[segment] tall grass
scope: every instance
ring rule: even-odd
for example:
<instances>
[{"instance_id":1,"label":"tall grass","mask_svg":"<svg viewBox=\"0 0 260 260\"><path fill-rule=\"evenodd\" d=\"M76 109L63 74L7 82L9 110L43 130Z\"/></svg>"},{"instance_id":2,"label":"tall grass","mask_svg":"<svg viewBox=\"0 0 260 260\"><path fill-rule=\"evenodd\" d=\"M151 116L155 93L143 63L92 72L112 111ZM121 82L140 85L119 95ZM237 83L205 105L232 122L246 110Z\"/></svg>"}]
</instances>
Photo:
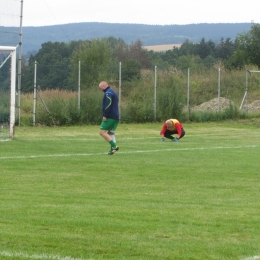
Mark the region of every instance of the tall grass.
<instances>
[{"instance_id":1,"label":"tall grass","mask_svg":"<svg viewBox=\"0 0 260 260\"><path fill-rule=\"evenodd\" d=\"M189 99L189 104L191 108L202 103L218 97L218 91L220 90L220 96L230 99L234 103L233 107L221 112L216 113L208 112L194 112L189 116L183 109L187 102L188 84L188 71L181 71L173 68L167 71L158 69L157 73L156 90L155 85L154 71L147 70L143 71L141 80L134 80L130 82L123 82L121 89L121 118L122 122L149 122L166 120L165 118L175 117L184 120L192 116L192 121L213 121L217 119L229 119L243 117L245 116L238 109L245 92L245 71L221 71L220 78L220 89L219 87L219 70L216 68L198 72L190 72ZM60 90L53 90L39 91L49 111L49 114L38 96L36 117L37 119L37 124L52 125L63 125L86 124L96 124L100 122L101 114L101 105L102 95L96 86L81 87L80 111L78 108L78 96L77 92L73 92ZM29 94L23 94L21 99L22 117L21 122L25 125L32 125L33 93ZM260 99L259 76L252 74L249 79L248 103ZM117 82L113 79L112 87L119 93ZM154 109L156 104L156 112Z\"/></svg>"}]
</instances>

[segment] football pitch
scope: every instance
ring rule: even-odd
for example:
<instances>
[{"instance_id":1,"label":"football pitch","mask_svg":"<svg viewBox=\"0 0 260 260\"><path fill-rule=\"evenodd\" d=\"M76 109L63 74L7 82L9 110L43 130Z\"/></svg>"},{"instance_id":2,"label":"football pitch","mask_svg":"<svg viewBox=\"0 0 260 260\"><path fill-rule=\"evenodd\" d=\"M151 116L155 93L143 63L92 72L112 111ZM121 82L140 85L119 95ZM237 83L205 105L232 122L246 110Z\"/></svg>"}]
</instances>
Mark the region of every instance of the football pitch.
<instances>
[{"instance_id":1,"label":"football pitch","mask_svg":"<svg viewBox=\"0 0 260 260\"><path fill-rule=\"evenodd\" d=\"M117 145L121 148L114 156L107 155L110 145L99 136L99 126L43 127L16 127L13 141L0 141L0 259L15 260L28 259L83 260L117 259L128 260L156 260L160 259L179 260L260 260L260 124L245 124L241 122L224 122L226 123L184 124L186 135L177 144L167 140L162 143L159 133L163 124L119 124L116 135Z\"/></svg>"}]
</instances>

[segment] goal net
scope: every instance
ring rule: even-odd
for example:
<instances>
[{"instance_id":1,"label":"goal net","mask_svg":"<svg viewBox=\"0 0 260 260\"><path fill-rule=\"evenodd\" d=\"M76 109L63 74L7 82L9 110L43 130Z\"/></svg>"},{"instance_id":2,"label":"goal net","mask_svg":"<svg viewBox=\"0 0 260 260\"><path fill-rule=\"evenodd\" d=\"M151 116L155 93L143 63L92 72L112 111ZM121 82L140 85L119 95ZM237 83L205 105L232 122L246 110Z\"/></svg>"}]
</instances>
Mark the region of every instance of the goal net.
<instances>
[{"instance_id":1,"label":"goal net","mask_svg":"<svg viewBox=\"0 0 260 260\"><path fill-rule=\"evenodd\" d=\"M20 19L21 0L0 0L0 45L3 46L16 46L19 42Z\"/></svg>"},{"instance_id":2,"label":"goal net","mask_svg":"<svg viewBox=\"0 0 260 260\"><path fill-rule=\"evenodd\" d=\"M11 138L13 138L14 134L15 116L15 96L16 74L16 47L8 46L0 46L0 140Z\"/></svg>"}]
</instances>

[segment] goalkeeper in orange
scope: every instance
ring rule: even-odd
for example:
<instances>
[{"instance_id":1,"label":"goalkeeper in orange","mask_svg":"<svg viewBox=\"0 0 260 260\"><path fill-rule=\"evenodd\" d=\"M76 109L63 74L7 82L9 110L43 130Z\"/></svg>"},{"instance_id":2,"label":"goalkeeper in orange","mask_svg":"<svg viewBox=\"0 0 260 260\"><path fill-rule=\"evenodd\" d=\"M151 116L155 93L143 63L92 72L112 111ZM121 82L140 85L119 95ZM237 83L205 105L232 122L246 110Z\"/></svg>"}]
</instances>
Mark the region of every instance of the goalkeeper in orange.
<instances>
[{"instance_id":1,"label":"goalkeeper in orange","mask_svg":"<svg viewBox=\"0 0 260 260\"><path fill-rule=\"evenodd\" d=\"M167 138L174 142L178 142L180 138L181 139L185 134L185 131L181 123L176 119L168 119L168 120L164 122L162 129L160 133L163 142L164 140L165 142L165 138ZM176 134L176 137L172 136L175 134Z\"/></svg>"}]
</instances>

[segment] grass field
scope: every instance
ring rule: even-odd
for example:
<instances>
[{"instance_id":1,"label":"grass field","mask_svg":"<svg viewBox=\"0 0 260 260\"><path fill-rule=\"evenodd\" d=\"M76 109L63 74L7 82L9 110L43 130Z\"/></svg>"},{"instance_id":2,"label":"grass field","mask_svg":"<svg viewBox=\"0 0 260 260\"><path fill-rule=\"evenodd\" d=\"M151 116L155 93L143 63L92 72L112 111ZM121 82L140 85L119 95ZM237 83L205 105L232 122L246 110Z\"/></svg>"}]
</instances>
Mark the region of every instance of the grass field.
<instances>
[{"instance_id":1,"label":"grass field","mask_svg":"<svg viewBox=\"0 0 260 260\"><path fill-rule=\"evenodd\" d=\"M246 124L242 122L225 122L227 123L185 124L186 135L178 144L169 141L161 142L159 134L162 124L129 125L120 123L117 133L117 143L120 149L114 156L108 156L109 146L99 135L99 126L47 127L17 127L14 140L0 143L0 259L20 259L91 260L105 259L144 260L172 259L183 260L225 260L260 260L260 137L259 124Z\"/></svg>"}]
</instances>

